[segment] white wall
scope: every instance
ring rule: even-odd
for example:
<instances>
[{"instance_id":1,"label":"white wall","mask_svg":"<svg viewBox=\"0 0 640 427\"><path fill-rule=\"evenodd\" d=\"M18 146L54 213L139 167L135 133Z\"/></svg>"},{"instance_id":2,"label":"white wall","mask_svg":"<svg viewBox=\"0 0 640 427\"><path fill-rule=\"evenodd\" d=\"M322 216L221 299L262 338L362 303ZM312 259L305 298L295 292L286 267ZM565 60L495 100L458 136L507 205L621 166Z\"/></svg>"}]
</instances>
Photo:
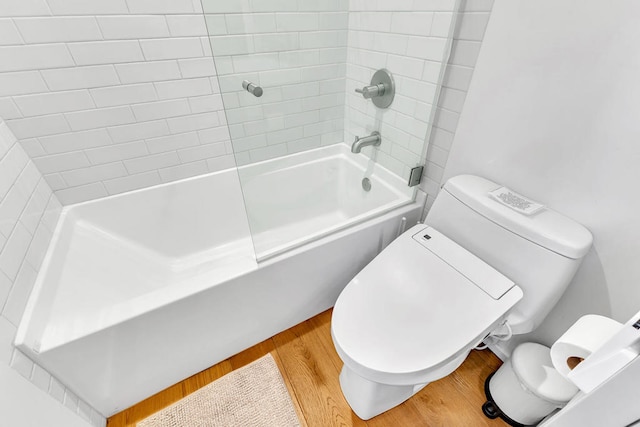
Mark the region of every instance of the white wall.
<instances>
[{"instance_id":1,"label":"white wall","mask_svg":"<svg viewBox=\"0 0 640 427\"><path fill-rule=\"evenodd\" d=\"M452 144L459 118L469 87L482 42L487 23L490 16L493 0L461 0L455 28L451 53L447 65L431 134L428 139L429 143L422 180L420 187L427 195L427 209L431 206L441 187L445 167Z\"/></svg>"},{"instance_id":2,"label":"white wall","mask_svg":"<svg viewBox=\"0 0 640 427\"><path fill-rule=\"evenodd\" d=\"M16 331L60 214L61 205L44 179L4 122L0 118L0 378L1 406L10 404L11 409L2 409L3 423L8 421L4 414L12 418L31 401L42 402L41 415L48 415L52 425L67 418L67 408L77 416L100 427L106 421L88 405L42 368L31 361L13 346ZM15 379L16 375L7 371L6 366L10 366L32 384ZM67 407L61 412L55 409L54 401ZM24 424L9 424L14 425L26 425L29 415L24 413ZM50 398L43 396L42 392L50 394ZM13 399L5 398L9 394ZM9 389L13 384L16 388Z\"/></svg>"},{"instance_id":3,"label":"white wall","mask_svg":"<svg viewBox=\"0 0 640 427\"><path fill-rule=\"evenodd\" d=\"M594 245L562 300L539 330L530 338L550 343L583 313L600 313L624 321L640 308L640 243L640 224L637 220L639 204L637 185L640 180L640 151L638 118L640 114L640 54L637 47L640 42L640 6L637 2L619 0L602 7L602 2L593 0L580 2L549 0L534 2L496 1L444 175L448 177L461 173L475 173L504 184L584 224L594 235Z\"/></svg>"},{"instance_id":4,"label":"white wall","mask_svg":"<svg viewBox=\"0 0 640 427\"><path fill-rule=\"evenodd\" d=\"M251 1L247 0L205 0L203 4L228 122L237 163L241 165L342 142L343 136L344 90L347 31L347 0L331 1L301 1L285 2L278 0ZM243 80L248 80L262 87L265 93L259 99L241 88Z\"/></svg>"},{"instance_id":5,"label":"white wall","mask_svg":"<svg viewBox=\"0 0 640 427\"><path fill-rule=\"evenodd\" d=\"M640 308L640 266L636 260L640 252L640 227L636 219L639 203L636 197L640 171L637 165L640 154L638 116L640 112L639 95L640 56L637 46L640 41L640 4L627 0L608 2L605 8L596 0L580 2L549 0L535 2L496 0L491 18L445 172L445 178L460 173L477 173L506 184L585 224L594 234L594 246L560 303L536 332L525 338L550 344L583 313L602 313L624 322ZM636 361L590 395L584 395L543 424L550 427L626 425L640 418L640 411L633 397L640 361Z\"/></svg>"},{"instance_id":6,"label":"white wall","mask_svg":"<svg viewBox=\"0 0 640 427\"><path fill-rule=\"evenodd\" d=\"M370 147L363 149L363 153L374 158L378 163L408 181L410 169L424 161L424 151L437 85L440 81L442 64L448 49L448 40L456 0L411 2L351 0L349 4L349 32L347 62L345 133L345 142L351 144L356 136L367 136L373 131L380 131L383 143L375 150ZM354 90L369 84L376 69L387 68L395 78L396 94L391 106L381 110Z\"/></svg>"},{"instance_id":7,"label":"white wall","mask_svg":"<svg viewBox=\"0 0 640 427\"><path fill-rule=\"evenodd\" d=\"M289 3L273 0L257 3L246 0L236 0L223 3L211 0L203 3L237 162L243 164L343 141L350 144L356 134L362 136L376 130L382 131L383 144L376 152L376 161L407 179L411 168L425 160L423 152L435 92L445 51L455 0L410 2L345 0L320 2L302 1ZM368 83L377 68L388 68L396 78L397 96L390 108L381 110L353 90ZM244 78L264 87L263 98L255 98L241 89ZM365 149L365 154L372 155L372 149ZM344 111L345 91L348 105Z\"/></svg>"},{"instance_id":8,"label":"white wall","mask_svg":"<svg viewBox=\"0 0 640 427\"><path fill-rule=\"evenodd\" d=\"M234 166L231 148L200 0L150 1L146 0L78 1L56 0L7 1L0 2L0 114L19 139L63 204L96 198Z\"/></svg>"},{"instance_id":9,"label":"white wall","mask_svg":"<svg viewBox=\"0 0 640 427\"><path fill-rule=\"evenodd\" d=\"M0 364L0 403L0 409L3 425L19 427L62 426L67 427L88 427L92 425L78 417L61 405L51 396L36 388L22 377L15 371L2 364Z\"/></svg>"},{"instance_id":10,"label":"white wall","mask_svg":"<svg viewBox=\"0 0 640 427\"><path fill-rule=\"evenodd\" d=\"M199 0L160 2L134 0L67 2L60 0L35 0L27 2L4 2L0 12L0 111L63 204L97 198L234 166L233 150L240 165L343 141L348 25L352 26L350 37L349 102L346 139L378 127L384 132L385 142L377 158L383 165L406 177L410 168L420 162L444 41L455 0L413 2L340 0L283 2L279 0L204 1L206 20ZM353 93L354 88L368 82L374 69L385 65L398 76L399 95L391 109L380 116L370 104ZM242 91L240 84L245 77L265 87L265 94L260 100ZM492 0L469 0L482 8ZM433 147L435 163L442 159L442 152ZM453 67L450 82L462 82ZM224 91L226 113L223 108L218 79ZM460 96L447 96L449 109ZM219 75L213 65L211 45L215 54ZM430 179L437 175L437 168L431 168ZM451 123L450 114L440 122ZM235 143L232 151L230 131Z\"/></svg>"}]
</instances>

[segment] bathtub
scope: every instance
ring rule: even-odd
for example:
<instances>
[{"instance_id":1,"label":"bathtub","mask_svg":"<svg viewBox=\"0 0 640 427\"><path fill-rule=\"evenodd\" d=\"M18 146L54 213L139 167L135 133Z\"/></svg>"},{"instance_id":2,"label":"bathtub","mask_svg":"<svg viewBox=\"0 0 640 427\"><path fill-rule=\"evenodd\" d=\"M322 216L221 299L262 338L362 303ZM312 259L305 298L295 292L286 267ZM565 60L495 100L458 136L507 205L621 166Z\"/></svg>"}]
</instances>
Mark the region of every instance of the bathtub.
<instances>
[{"instance_id":1,"label":"bathtub","mask_svg":"<svg viewBox=\"0 0 640 427\"><path fill-rule=\"evenodd\" d=\"M397 235L402 224L412 225L418 220L425 198L421 191L414 202L411 189L389 172L350 152L346 145L340 144L299 154L65 207L60 219L17 332L16 345L106 417L112 415L169 386L333 306L338 295L351 278ZM361 181L366 174L372 184L370 192L362 189Z\"/></svg>"}]
</instances>

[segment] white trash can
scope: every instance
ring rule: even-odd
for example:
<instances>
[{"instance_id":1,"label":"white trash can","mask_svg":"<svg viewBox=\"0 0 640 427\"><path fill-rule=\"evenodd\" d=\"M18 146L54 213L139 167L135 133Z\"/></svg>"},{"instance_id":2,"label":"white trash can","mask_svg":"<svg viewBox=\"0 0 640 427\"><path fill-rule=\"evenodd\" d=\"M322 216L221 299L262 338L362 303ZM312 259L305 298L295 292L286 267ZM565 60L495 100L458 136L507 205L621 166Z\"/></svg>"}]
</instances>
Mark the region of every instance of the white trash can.
<instances>
[{"instance_id":1,"label":"white trash can","mask_svg":"<svg viewBox=\"0 0 640 427\"><path fill-rule=\"evenodd\" d=\"M494 373L485 381L485 391L488 400L482 407L484 414L490 418L501 418L511 425L519 427L536 425L545 417L558 408L564 407L573 396L578 392L578 388L572 383L561 375L553 366L550 355L550 349L543 345L535 343L523 343L514 349L511 357Z\"/></svg>"}]
</instances>

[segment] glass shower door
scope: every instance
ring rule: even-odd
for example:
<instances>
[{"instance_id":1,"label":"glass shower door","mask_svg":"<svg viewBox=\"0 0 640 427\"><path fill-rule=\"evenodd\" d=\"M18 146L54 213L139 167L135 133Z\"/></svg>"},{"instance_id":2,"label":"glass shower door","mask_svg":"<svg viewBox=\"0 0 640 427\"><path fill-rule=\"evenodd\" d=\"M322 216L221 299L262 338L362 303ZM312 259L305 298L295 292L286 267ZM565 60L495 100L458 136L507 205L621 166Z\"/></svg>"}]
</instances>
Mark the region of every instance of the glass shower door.
<instances>
[{"instance_id":1,"label":"glass shower door","mask_svg":"<svg viewBox=\"0 0 640 427\"><path fill-rule=\"evenodd\" d=\"M264 259L415 200L415 189L406 185L411 169L424 162L425 146L444 58L450 42L449 27L456 2L432 2L415 10L399 11L391 0L382 2L287 0L234 0L228 1L202 0L213 55L257 258ZM390 108L380 109L355 91L369 85L372 76L378 68L387 68L395 78L396 94ZM351 153L351 143L356 136L364 137L378 131L382 138L380 147L364 147L360 153Z\"/></svg>"}]
</instances>

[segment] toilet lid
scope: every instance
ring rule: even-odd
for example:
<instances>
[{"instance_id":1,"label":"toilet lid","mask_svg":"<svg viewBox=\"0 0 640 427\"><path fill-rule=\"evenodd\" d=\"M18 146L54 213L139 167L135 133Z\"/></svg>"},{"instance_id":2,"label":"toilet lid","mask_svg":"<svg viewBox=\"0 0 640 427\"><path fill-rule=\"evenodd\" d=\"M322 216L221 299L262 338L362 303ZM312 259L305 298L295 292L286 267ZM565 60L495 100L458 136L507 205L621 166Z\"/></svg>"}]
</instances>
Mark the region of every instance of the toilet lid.
<instances>
[{"instance_id":1,"label":"toilet lid","mask_svg":"<svg viewBox=\"0 0 640 427\"><path fill-rule=\"evenodd\" d=\"M485 291L477 282L482 280L483 274L472 274L474 282L455 268L458 261L464 266L469 263L457 253L458 260L444 260L415 239L407 232L392 243L348 284L336 302L332 319L332 334L336 348L346 364L366 378L391 384L403 382L399 378L414 379L445 365L480 342L495 325L522 296L522 291L511 283L511 287L496 298ZM427 230L427 226L416 226L414 236ZM438 232L433 238L447 239L447 244L456 244ZM456 245L477 262L478 258ZM495 276L488 275L489 280L495 281ZM482 263L494 273L499 273Z\"/></svg>"},{"instance_id":2,"label":"toilet lid","mask_svg":"<svg viewBox=\"0 0 640 427\"><path fill-rule=\"evenodd\" d=\"M511 358L514 373L529 391L544 400L559 406L563 406L576 395L579 390L570 380L564 377L557 371L553 365L550 353L550 348L540 344L531 342L525 342L516 347L512 353Z\"/></svg>"}]
</instances>

